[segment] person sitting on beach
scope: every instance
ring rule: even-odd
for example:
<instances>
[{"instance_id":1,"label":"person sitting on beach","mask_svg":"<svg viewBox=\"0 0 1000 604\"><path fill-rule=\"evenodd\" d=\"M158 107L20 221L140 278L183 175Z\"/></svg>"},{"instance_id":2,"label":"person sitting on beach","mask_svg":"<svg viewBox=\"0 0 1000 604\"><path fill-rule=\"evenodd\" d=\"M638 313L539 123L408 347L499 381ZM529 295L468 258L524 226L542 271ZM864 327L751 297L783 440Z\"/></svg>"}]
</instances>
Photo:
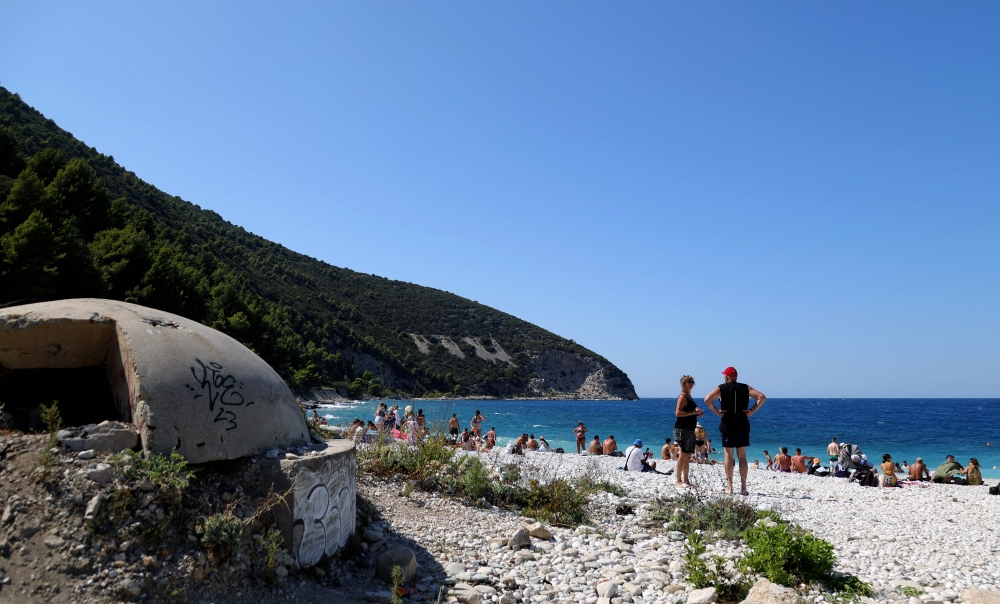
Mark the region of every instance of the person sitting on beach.
<instances>
[{"instance_id":1,"label":"person sitting on beach","mask_svg":"<svg viewBox=\"0 0 1000 604\"><path fill-rule=\"evenodd\" d=\"M617 448L617 444L615 440L613 435L609 435L609 437L603 441L602 450L603 455L615 455Z\"/></svg>"},{"instance_id":2,"label":"person sitting on beach","mask_svg":"<svg viewBox=\"0 0 1000 604\"><path fill-rule=\"evenodd\" d=\"M767 450L762 450L765 457L766 464L765 469L775 471L776 467L772 458Z\"/></svg>"},{"instance_id":3,"label":"person sitting on beach","mask_svg":"<svg viewBox=\"0 0 1000 604\"><path fill-rule=\"evenodd\" d=\"M751 466L751 469L756 469L754 470L760 469L760 464L759 460L756 460L756 458Z\"/></svg>"},{"instance_id":4,"label":"person sitting on beach","mask_svg":"<svg viewBox=\"0 0 1000 604\"><path fill-rule=\"evenodd\" d=\"M576 442L577 455L586 450L585 436L587 431L583 421L580 421L574 431Z\"/></svg>"},{"instance_id":5,"label":"person sitting on beach","mask_svg":"<svg viewBox=\"0 0 1000 604\"><path fill-rule=\"evenodd\" d=\"M661 460L671 460L670 448L671 450L671 439L666 437L664 444L661 449Z\"/></svg>"},{"instance_id":6,"label":"person sitting on beach","mask_svg":"<svg viewBox=\"0 0 1000 604\"><path fill-rule=\"evenodd\" d=\"M931 477L922 458L918 457L913 465L909 466L908 472L909 474L909 479L913 481L930 481Z\"/></svg>"},{"instance_id":7,"label":"person sitting on beach","mask_svg":"<svg viewBox=\"0 0 1000 604\"><path fill-rule=\"evenodd\" d=\"M866 455L853 454L850 458L856 467L856 469L850 480L857 480L863 486L877 486L878 481L874 474L874 466L867 459Z\"/></svg>"},{"instance_id":8,"label":"person sitting on beach","mask_svg":"<svg viewBox=\"0 0 1000 604\"><path fill-rule=\"evenodd\" d=\"M881 465L881 469L883 474L882 481L882 486L889 487L898 486L898 479L896 475L897 468L892 459L890 454L887 453L883 455L883 461Z\"/></svg>"},{"instance_id":9,"label":"person sitting on beach","mask_svg":"<svg viewBox=\"0 0 1000 604\"><path fill-rule=\"evenodd\" d=\"M528 433L524 433L515 440L515 444L522 450L524 450L527 444L528 438Z\"/></svg>"},{"instance_id":10,"label":"person sitting on beach","mask_svg":"<svg viewBox=\"0 0 1000 604\"><path fill-rule=\"evenodd\" d=\"M495 445L495 442L489 439L484 438L479 448L479 452L488 452L492 450Z\"/></svg>"},{"instance_id":11,"label":"person sitting on beach","mask_svg":"<svg viewBox=\"0 0 1000 604\"><path fill-rule=\"evenodd\" d=\"M595 435L589 446L588 453L592 455L601 455L603 452L603 447L598 435Z\"/></svg>"},{"instance_id":12,"label":"person sitting on beach","mask_svg":"<svg viewBox=\"0 0 1000 604\"><path fill-rule=\"evenodd\" d=\"M979 461L975 458L971 458L968 467L964 468L962 472L966 475L966 481L968 485L977 486L983 484Z\"/></svg>"},{"instance_id":13,"label":"person sitting on beach","mask_svg":"<svg viewBox=\"0 0 1000 604\"><path fill-rule=\"evenodd\" d=\"M795 453L797 454L791 458L791 463L794 473L800 473L805 474L809 471L806 465L807 458L802 453L800 448L796 448Z\"/></svg>"},{"instance_id":14,"label":"person sitting on beach","mask_svg":"<svg viewBox=\"0 0 1000 604\"><path fill-rule=\"evenodd\" d=\"M463 430L463 431L459 439L459 443L461 444L462 448L467 448L472 436L467 428Z\"/></svg>"},{"instance_id":15,"label":"person sitting on beach","mask_svg":"<svg viewBox=\"0 0 1000 604\"><path fill-rule=\"evenodd\" d=\"M448 419L449 433L452 443L456 442L459 434L460 427L460 423L457 418L457 414L453 413L452 418Z\"/></svg>"},{"instance_id":16,"label":"person sitting on beach","mask_svg":"<svg viewBox=\"0 0 1000 604\"><path fill-rule=\"evenodd\" d=\"M538 443L535 439L534 435L532 433L529 438L525 444L525 450L532 451L536 451L538 448Z\"/></svg>"},{"instance_id":17,"label":"person sitting on beach","mask_svg":"<svg viewBox=\"0 0 1000 604\"><path fill-rule=\"evenodd\" d=\"M775 457L774 461L777 471L782 472L791 473L792 458L787 453L787 447L781 447L779 454Z\"/></svg>"},{"instance_id":18,"label":"person sitting on beach","mask_svg":"<svg viewBox=\"0 0 1000 604\"><path fill-rule=\"evenodd\" d=\"M945 462L938 466L933 475L933 482L938 483L949 483L954 482L955 477L962 474L963 468L955 459L953 455L948 455Z\"/></svg>"},{"instance_id":19,"label":"person sitting on beach","mask_svg":"<svg viewBox=\"0 0 1000 604\"><path fill-rule=\"evenodd\" d=\"M549 444L543 436L539 436L538 452L548 452L551 448Z\"/></svg>"},{"instance_id":20,"label":"person sitting on beach","mask_svg":"<svg viewBox=\"0 0 1000 604\"><path fill-rule=\"evenodd\" d=\"M644 472L655 472L656 464L654 460L647 460L643 451L643 443L641 439L636 439L632 446L628 447L625 452L626 461L624 467L625 471Z\"/></svg>"}]
</instances>

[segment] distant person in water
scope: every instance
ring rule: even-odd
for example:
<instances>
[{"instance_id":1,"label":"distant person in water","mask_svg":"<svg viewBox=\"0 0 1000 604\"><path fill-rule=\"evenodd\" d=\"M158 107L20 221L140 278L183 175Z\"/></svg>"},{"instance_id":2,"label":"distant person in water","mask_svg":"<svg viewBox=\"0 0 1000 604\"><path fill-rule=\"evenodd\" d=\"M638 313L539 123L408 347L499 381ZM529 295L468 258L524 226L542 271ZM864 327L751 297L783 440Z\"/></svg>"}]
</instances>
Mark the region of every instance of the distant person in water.
<instances>
[{"instance_id":1,"label":"distant person in water","mask_svg":"<svg viewBox=\"0 0 1000 604\"><path fill-rule=\"evenodd\" d=\"M733 493L733 477L735 461L738 457L741 482L741 494L749 495L746 486L748 466L746 459L746 448L750 443L750 419L762 406L766 400L766 396L755 388L739 382L737 370L733 367L728 367L723 372L725 382L714 389L705 398L705 402L713 412L721 418L720 429L724 451L728 493ZM748 404L751 397L755 401L752 407ZM716 401L720 402L720 408L716 407Z\"/></svg>"},{"instance_id":2,"label":"distant person in water","mask_svg":"<svg viewBox=\"0 0 1000 604\"><path fill-rule=\"evenodd\" d=\"M576 443L577 454L586 451L586 443L585 439L587 431L583 421L580 421L574 431Z\"/></svg>"},{"instance_id":3,"label":"distant person in water","mask_svg":"<svg viewBox=\"0 0 1000 604\"><path fill-rule=\"evenodd\" d=\"M915 461L915 463L909 466L909 479L915 481L930 481L931 477L927 468L922 458L918 457Z\"/></svg>"},{"instance_id":4,"label":"distant person in water","mask_svg":"<svg viewBox=\"0 0 1000 604\"><path fill-rule=\"evenodd\" d=\"M617 451L617 444L615 440L613 435L609 435L609 437L603 441L602 447L602 451L604 455L614 455Z\"/></svg>"},{"instance_id":5,"label":"distant person in water","mask_svg":"<svg viewBox=\"0 0 1000 604\"><path fill-rule=\"evenodd\" d=\"M480 410L477 409L474 416L470 422L470 426L472 429L472 433L479 437L483 436L482 435L482 423L486 418L481 414Z\"/></svg>"},{"instance_id":6,"label":"distant person in water","mask_svg":"<svg viewBox=\"0 0 1000 604\"><path fill-rule=\"evenodd\" d=\"M827 451L829 463L830 463L831 473L834 471L834 467L838 460L840 451L839 446L837 443L837 438L832 436L831 442L828 444Z\"/></svg>"},{"instance_id":7,"label":"distant person in water","mask_svg":"<svg viewBox=\"0 0 1000 604\"><path fill-rule=\"evenodd\" d=\"M793 472L803 474L807 473L806 457L802 453L800 448L796 448L795 453L797 454L791 458Z\"/></svg>"},{"instance_id":8,"label":"distant person in water","mask_svg":"<svg viewBox=\"0 0 1000 604\"><path fill-rule=\"evenodd\" d=\"M691 391L695 384L694 378L689 375L683 375L680 379L680 384L682 391L678 396L675 408L675 414L676 418L673 433L674 440L680 447L680 453L675 468L675 488L688 488L691 484L689 478L689 468L692 456L697 448L695 431L698 424L698 418L704 415L704 411L697 406L691 395Z\"/></svg>"},{"instance_id":9,"label":"distant person in water","mask_svg":"<svg viewBox=\"0 0 1000 604\"><path fill-rule=\"evenodd\" d=\"M592 455L601 455L603 452L603 447L598 435L594 435L594 437L589 446L588 453Z\"/></svg>"}]
</instances>

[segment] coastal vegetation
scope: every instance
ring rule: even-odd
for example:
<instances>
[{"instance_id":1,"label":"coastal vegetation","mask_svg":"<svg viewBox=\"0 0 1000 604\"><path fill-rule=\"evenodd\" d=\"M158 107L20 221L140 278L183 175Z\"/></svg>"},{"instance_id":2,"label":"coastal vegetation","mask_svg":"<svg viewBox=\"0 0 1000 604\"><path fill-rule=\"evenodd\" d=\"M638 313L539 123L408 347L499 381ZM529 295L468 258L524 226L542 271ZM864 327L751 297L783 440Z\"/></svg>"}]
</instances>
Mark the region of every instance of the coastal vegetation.
<instances>
[{"instance_id":1,"label":"coastal vegetation","mask_svg":"<svg viewBox=\"0 0 1000 604\"><path fill-rule=\"evenodd\" d=\"M594 360L634 398L631 384L621 370L585 347L497 310L447 292L348 270L296 253L228 222L216 213L160 191L56 125L7 90L0 87L0 306L74 297L101 297L133 302L194 319L234 337L268 362L296 390L332 386L356 396L383 396L395 391L411 396L516 395L525 392L533 376L532 359L543 351L565 352ZM481 358L467 337L491 355L502 348L511 362ZM426 353L419 350L412 333L426 338Z\"/></svg>"},{"instance_id":2,"label":"coastal vegetation","mask_svg":"<svg viewBox=\"0 0 1000 604\"><path fill-rule=\"evenodd\" d=\"M405 483L404 492L416 488L429 492L437 492L465 499L475 505L495 506L510 510L519 510L522 515L558 526L575 527L588 522L587 505L590 496L600 488L597 483L586 478L571 479L555 478L546 481L524 478L518 465L512 463L499 468L489 467L477 457L457 454L456 449L448 445L443 434L436 434L413 446L386 437L357 450L359 470L383 478L392 478Z\"/></svg>"},{"instance_id":3,"label":"coastal vegetation","mask_svg":"<svg viewBox=\"0 0 1000 604\"><path fill-rule=\"evenodd\" d=\"M776 512L769 510L758 510L742 501L731 497L704 497L692 492L686 492L674 498L656 498L651 505L648 518L653 525L664 521L666 529L686 534L684 569L695 588L715 587L721 602L736 602L744 600L756 577L763 577L774 583L789 587L802 584L821 585L841 599L849 600L871 595L871 586L854 576L834 573L834 545L805 529L787 522ZM746 548L744 556L733 564L720 556L710 555L704 541L708 538L743 542Z\"/></svg>"}]
</instances>

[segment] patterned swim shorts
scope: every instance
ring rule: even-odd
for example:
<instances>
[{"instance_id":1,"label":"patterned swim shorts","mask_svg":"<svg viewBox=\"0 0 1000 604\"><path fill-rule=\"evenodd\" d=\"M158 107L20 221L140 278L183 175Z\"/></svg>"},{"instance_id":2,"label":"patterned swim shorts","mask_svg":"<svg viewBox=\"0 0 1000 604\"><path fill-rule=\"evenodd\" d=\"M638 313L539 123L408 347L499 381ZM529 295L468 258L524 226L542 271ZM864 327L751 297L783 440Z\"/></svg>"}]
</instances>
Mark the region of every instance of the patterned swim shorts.
<instances>
[{"instance_id":1,"label":"patterned swim shorts","mask_svg":"<svg viewBox=\"0 0 1000 604\"><path fill-rule=\"evenodd\" d=\"M680 447L682 452L688 454L693 454L695 449L695 431L681 428L674 428L673 435L674 440Z\"/></svg>"}]
</instances>

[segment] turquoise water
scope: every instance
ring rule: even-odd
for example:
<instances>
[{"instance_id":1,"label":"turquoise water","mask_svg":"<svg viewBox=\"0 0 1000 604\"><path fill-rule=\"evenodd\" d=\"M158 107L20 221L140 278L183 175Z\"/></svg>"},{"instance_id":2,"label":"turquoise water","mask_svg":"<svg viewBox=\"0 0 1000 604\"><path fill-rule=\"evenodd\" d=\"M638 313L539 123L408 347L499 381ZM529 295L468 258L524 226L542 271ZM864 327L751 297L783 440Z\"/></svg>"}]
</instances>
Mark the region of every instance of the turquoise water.
<instances>
[{"instance_id":1,"label":"turquoise water","mask_svg":"<svg viewBox=\"0 0 1000 604\"><path fill-rule=\"evenodd\" d=\"M763 449L775 455L779 447L802 448L804 453L826 459L826 447L833 435L841 442L857 443L873 462L880 462L883 453L891 453L895 462L910 461L921 455L932 471L950 453L964 466L972 456L979 460L985 477L1000 479L1000 446L987 447L986 443L1000 444L1000 399L769 399L761 411L753 416L748 460L758 459L764 464ZM639 401L389 401L402 407L410 404L423 409L431 422L442 422L456 412L464 429L477 408L486 416L485 427L496 426L499 443L503 444L525 432L545 437L552 446L575 452L573 429L581 419L588 428L588 441L596 434L603 439L611 433L623 449L638 437L658 456L665 437L672 437L675 399L644 399ZM366 421L372 418L377 401L323 407L321 413L333 424L347 424L356 417ZM715 446L719 445L717 418L706 410L703 422Z\"/></svg>"}]
</instances>

